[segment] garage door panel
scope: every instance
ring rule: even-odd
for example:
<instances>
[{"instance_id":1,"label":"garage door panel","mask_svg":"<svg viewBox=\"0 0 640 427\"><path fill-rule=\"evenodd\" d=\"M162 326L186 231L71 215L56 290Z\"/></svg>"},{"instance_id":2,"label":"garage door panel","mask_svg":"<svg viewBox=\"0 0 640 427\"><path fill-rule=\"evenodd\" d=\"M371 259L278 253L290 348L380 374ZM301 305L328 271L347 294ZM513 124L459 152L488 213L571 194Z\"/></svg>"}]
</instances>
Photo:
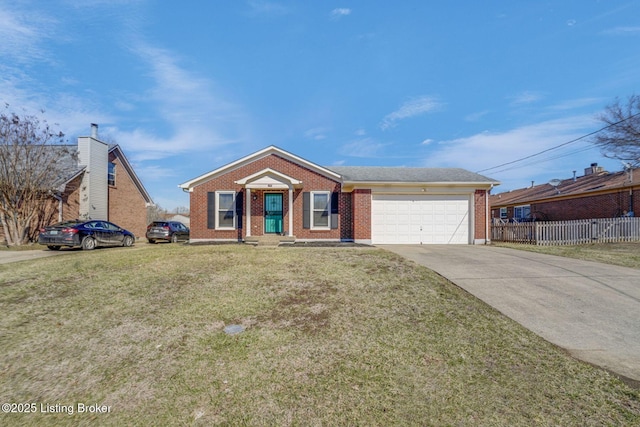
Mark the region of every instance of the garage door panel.
<instances>
[{"instance_id":1,"label":"garage door panel","mask_svg":"<svg viewBox=\"0 0 640 427\"><path fill-rule=\"evenodd\" d=\"M374 195L372 199L372 243L377 244L469 244L469 196L386 195Z\"/></svg>"}]
</instances>

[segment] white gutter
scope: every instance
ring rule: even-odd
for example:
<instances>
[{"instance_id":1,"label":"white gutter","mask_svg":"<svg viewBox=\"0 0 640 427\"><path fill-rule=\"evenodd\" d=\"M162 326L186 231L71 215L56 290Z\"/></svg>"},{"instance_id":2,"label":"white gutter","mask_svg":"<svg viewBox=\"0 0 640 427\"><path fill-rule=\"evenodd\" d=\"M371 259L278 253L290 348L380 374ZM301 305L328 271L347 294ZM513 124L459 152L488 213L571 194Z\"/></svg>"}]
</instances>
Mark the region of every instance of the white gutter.
<instances>
[{"instance_id":1,"label":"white gutter","mask_svg":"<svg viewBox=\"0 0 640 427\"><path fill-rule=\"evenodd\" d=\"M51 194L57 201L58 199L58 222L62 222L63 218L63 200L61 196L52 191Z\"/></svg>"}]
</instances>

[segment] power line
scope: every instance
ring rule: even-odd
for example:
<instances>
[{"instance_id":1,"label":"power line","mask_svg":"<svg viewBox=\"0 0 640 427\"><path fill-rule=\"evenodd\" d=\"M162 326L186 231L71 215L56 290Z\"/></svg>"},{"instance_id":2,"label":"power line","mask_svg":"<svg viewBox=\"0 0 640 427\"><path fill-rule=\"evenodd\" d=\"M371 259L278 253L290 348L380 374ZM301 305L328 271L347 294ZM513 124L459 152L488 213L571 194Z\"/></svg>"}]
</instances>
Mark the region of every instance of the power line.
<instances>
[{"instance_id":1,"label":"power line","mask_svg":"<svg viewBox=\"0 0 640 427\"><path fill-rule=\"evenodd\" d=\"M494 171L493 173L499 173L503 172L508 171L522 167L534 165L538 163L548 162L549 161L554 160L565 157L571 156L575 154L592 150L597 147L584 147L579 149L570 151L566 153L554 155L554 156L544 158L539 160L535 160L521 165L514 165L505 167L505 168Z\"/></svg>"},{"instance_id":2,"label":"power line","mask_svg":"<svg viewBox=\"0 0 640 427\"><path fill-rule=\"evenodd\" d=\"M526 160L540 155L560 148L567 145L572 144L586 138L594 135L604 130L629 120L637 116L640 116L640 112L639 112L615 123L610 124L588 134L584 135L572 140L539 152L516 160L505 163L489 168L477 171L476 173L484 172L496 169ZM546 160L542 160L539 162L552 160L555 158L551 158ZM509 170L513 168L509 168L504 170ZM505 171L501 170L500 172Z\"/></svg>"}]
</instances>

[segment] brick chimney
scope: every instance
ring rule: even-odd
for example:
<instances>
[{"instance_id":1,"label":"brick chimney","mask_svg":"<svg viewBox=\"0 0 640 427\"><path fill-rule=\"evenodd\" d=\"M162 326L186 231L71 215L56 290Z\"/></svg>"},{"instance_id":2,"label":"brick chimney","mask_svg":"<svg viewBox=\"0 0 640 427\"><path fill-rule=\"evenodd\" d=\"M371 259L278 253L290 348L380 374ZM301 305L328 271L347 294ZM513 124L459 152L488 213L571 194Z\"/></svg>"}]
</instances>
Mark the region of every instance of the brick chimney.
<instances>
[{"instance_id":1,"label":"brick chimney","mask_svg":"<svg viewBox=\"0 0 640 427\"><path fill-rule=\"evenodd\" d=\"M584 169L584 176L586 176L594 174L598 174L602 172L604 172L604 168L602 166L598 166L598 163L591 163L590 167Z\"/></svg>"}]
</instances>

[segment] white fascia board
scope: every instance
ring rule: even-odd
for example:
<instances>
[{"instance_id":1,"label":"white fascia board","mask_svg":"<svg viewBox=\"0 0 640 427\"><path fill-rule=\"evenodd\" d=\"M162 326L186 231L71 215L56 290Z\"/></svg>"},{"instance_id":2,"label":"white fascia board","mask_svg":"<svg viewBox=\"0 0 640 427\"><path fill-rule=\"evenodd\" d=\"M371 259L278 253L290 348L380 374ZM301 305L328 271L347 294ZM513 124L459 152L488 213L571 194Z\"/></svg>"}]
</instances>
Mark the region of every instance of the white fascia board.
<instances>
[{"instance_id":1,"label":"white fascia board","mask_svg":"<svg viewBox=\"0 0 640 427\"><path fill-rule=\"evenodd\" d=\"M337 181L341 181L341 175L320 166L272 145L254 153L207 173L179 185L179 188L191 190L194 187L213 178L270 155L277 155Z\"/></svg>"},{"instance_id":2,"label":"white fascia board","mask_svg":"<svg viewBox=\"0 0 640 427\"><path fill-rule=\"evenodd\" d=\"M468 191L472 192L477 189L488 190L499 184L495 182L485 182L481 183L475 182L390 182L371 181L373 182L355 181L344 181L342 187L342 192L351 192L357 189L369 189L374 192L379 191L410 190L422 191L423 187L428 192L440 191L447 188L451 189L454 188L458 191Z\"/></svg>"},{"instance_id":3,"label":"white fascia board","mask_svg":"<svg viewBox=\"0 0 640 427\"><path fill-rule=\"evenodd\" d=\"M110 153L114 152L116 157L119 159L140 193L145 200L145 202L154 205L154 203L150 195L137 175L135 171L121 148L117 144L107 151Z\"/></svg>"}]
</instances>

